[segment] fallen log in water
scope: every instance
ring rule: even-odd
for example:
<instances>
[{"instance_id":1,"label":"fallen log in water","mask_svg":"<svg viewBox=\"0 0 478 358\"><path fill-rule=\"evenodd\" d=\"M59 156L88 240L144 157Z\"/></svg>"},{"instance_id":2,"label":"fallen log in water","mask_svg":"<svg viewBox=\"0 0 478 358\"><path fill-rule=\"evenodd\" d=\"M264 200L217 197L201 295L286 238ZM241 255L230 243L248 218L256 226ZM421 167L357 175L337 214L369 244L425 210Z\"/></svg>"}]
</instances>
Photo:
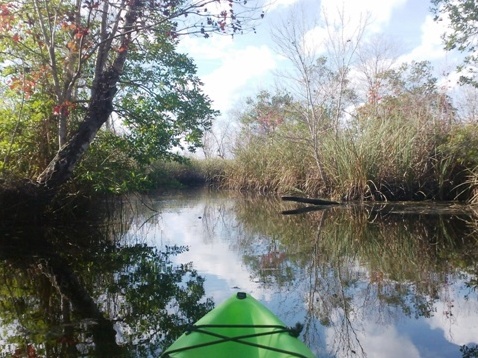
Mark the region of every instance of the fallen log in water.
<instances>
[{"instance_id":1,"label":"fallen log in water","mask_svg":"<svg viewBox=\"0 0 478 358\"><path fill-rule=\"evenodd\" d=\"M317 211L324 210L328 209L330 206L328 205L324 205L320 206L318 205L316 206L309 206L303 207L296 209L290 210L286 210L281 212L282 215L293 215L300 214Z\"/></svg>"},{"instance_id":2,"label":"fallen log in water","mask_svg":"<svg viewBox=\"0 0 478 358\"><path fill-rule=\"evenodd\" d=\"M315 198L308 198L289 196L284 196L283 195L282 200L287 201L291 201L316 205L340 205L340 203L338 202L321 199Z\"/></svg>"}]
</instances>

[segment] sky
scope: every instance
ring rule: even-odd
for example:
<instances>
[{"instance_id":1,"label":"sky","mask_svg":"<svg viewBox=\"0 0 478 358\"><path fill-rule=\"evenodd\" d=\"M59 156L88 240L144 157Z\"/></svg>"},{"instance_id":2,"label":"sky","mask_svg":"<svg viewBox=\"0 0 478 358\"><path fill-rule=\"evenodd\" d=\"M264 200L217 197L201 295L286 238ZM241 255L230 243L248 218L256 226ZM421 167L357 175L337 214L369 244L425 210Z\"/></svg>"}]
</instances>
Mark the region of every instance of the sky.
<instances>
[{"instance_id":1,"label":"sky","mask_svg":"<svg viewBox=\"0 0 478 358\"><path fill-rule=\"evenodd\" d=\"M266 6L265 17L257 25L256 32L237 36L233 39L229 36L214 35L207 39L196 37L186 37L181 40L179 50L190 55L198 67L198 74L204 84L203 90L213 101L214 108L220 110L224 117L234 109L239 109L245 98L254 96L259 90L273 89L276 79L275 74L288 64L284 58L274 51L274 43L271 38L271 31L278 23L299 8L306 9L307 14L321 21L321 8L327 9L330 17L337 13L341 0L271 0L270 6ZM343 10L353 23L366 14L370 14L371 22L366 29L366 38L379 35L395 44L399 50L399 62L430 60L438 73L453 72L456 65L456 56L444 51L440 36L444 31L446 24L433 22L430 0L343 0ZM311 29L310 36L316 39L320 34L320 29Z\"/></svg>"}]
</instances>

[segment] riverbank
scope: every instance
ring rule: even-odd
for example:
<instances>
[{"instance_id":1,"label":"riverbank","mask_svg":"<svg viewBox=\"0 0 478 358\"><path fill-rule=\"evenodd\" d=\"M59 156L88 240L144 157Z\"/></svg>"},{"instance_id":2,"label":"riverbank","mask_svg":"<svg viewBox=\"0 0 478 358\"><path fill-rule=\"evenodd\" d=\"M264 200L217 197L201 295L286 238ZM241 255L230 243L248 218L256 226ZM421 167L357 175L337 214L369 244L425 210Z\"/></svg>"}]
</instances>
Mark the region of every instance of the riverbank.
<instances>
[{"instance_id":1,"label":"riverbank","mask_svg":"<svg viewBox=\"0 0 478 358\"><path fill-rule=\"evenodd\" d=\"M99 172L95 175L87 175L81 170L53 196L35 185L33 181L14 179L5 179L0 182L0 217L4 220L45 222L59 219L58 215L66 218L84 215L89 206L108 197L122 196L134 193L146 193L159 190L184 189L194 187L211 186L226 190L278 195L292 195L300 197L319 197L344 202L360 200L368 202L399 201L454 201L470 204L478 204L478 170L462 168L455 171L455 177L450 174L447 179L439 180L431 174L412 184L409 178L392 178L364 179L364 189L354 188L352 184L360 181L360 170L350 182L350 186L339 186L346 180L336 180L334 185L325 187L313 167L305 165L305 159L288 167L279 164L273 156L261 155L262 166L257 166L258 155L248 165L241 156L233 160L226 160L218 158L205 160L194 159L181 162L159 162L146 169L133 174L134 180L128 181L128 177L119 171Z\"/></svg>"}]
</instances>

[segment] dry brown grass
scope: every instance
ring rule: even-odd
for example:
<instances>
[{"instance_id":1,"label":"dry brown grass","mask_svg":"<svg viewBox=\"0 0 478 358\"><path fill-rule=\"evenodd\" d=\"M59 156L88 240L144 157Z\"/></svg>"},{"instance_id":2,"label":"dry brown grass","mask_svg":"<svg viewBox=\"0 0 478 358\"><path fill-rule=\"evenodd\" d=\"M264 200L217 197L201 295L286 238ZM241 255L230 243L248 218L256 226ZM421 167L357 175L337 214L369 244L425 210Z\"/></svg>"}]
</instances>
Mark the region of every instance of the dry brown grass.
<instances>
[{"instance_id":1,"label":"dry brown grass","mask_svg":"<svg viewBox=\"0 0 478 358\"><path fill-rule=\"evenodd\" d=\"M462 166L456 165L453 145L445 151L441 149L451 137L448 133L449 127L413 118L393 118L392 120L381 119L357 124L339 132L339 134L325 133L321 136L321 145L319 155L323 171L321 176L313 154L306 141L291 140L283 133L265 137L258 137L237 149L235 159L225 171L225 185L231 189L286 193L302 193L309 196L321 196L339 200L410 200L433 199L449 200L456 199L460 190ZM469 176L465 185L471 188L478 186L476 176ZM478 201L475 188L472 195L474 201Z\"/></svg>"}]
</instances>

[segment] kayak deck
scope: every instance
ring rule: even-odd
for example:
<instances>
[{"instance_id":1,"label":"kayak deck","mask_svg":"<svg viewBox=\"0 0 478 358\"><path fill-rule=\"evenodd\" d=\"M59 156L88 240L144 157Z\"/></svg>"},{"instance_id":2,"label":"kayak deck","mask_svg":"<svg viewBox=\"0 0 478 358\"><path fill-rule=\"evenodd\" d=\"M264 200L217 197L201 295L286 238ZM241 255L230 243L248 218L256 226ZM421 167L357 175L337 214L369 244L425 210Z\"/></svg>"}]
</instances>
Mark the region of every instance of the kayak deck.
<instances>
[{"instance_id":1,"label":"kayak deck","mask_svg":"<svg viewBox=\"0 0 478 358\"><path fill-rule=\"evenodd\" d=\"M292 328L288 327L269 310L253 297L242 292L239 292L211 311L193 325L160 356L166 358L180 357L184 358L191 357L221 357L234 358L245 357L256 358L314 357L313 353L297 338L300 333L300 327Z\"/></svg>"}]
</instances>

